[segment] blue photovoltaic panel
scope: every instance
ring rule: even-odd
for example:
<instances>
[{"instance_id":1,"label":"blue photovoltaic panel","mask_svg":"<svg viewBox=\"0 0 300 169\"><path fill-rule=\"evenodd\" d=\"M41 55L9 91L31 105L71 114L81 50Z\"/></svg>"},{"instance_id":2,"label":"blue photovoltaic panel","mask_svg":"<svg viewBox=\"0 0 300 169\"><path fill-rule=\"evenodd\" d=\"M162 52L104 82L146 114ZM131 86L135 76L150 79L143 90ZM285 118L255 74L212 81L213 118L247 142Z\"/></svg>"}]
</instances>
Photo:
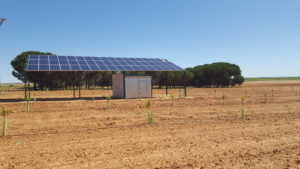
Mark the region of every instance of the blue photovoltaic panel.
<instances>
[{"instance_id":1,"label":"blue photovoltaic panel","mask_svg":"<svg viewBox=\"0 0 300 169\"><path fill-rule=\"evenodd\" d=\"M90 70L89 66L85 65L80 65L81 69L82 70L86 71Z\"/></svg>"},{"instance_id":2,"label":"blue photovoltaic panel","mask_svg":"<svg viewBox=\"0 0 300 169\"><path fill-rule=\"evenodd\" d=\"M44 59L40 59L39 61L39 65L49 65L49 60Z\"/></svg>"},{"instance_id":3,"label":"blue photovoltaic panel","mask_svg":"<svg viewBox=\"0 0 300 169\"><path fill-rule=\"evenodd\" d=\"M39 70L38 67L38 65L37 65L31 64L33 65L28 65L28 69L33 70Z\"/></svg>"},{"instance_id":4,"label":"blue photovoltaic panel","mask_svg":"<svg viewBox=\"0 0 300 169\"><path fill-rule=\"evenodd\" d=\"M59 61L57 60L50 60L50 64L59 64Z\"/></svg>"},{"instance_id":5,"label":"blue photovoltaic panel","mask_svg":"<svg viewBox=\"0 0 300 169\"><path fill-rule=\"evenodd\" d=\"M50 65L50 70L60 70L60 66L58 65Z\"/></svg>"},{"instance_id":6,"label":"blue photovoltaic panel","mask_svg":"<svg viewBox=\"0 0 300 169\"><path fill-rule=\"evenodd\" d=\"M71 69L72 70L81 71L81 67L80 69L79 65L70 65Z\"/></svg>"},{"instance_id":7,"label":"blue photovoltaic panel","mask_svg":"<svg viewBox=\"0 0 300 169\"><path fill-rule=\"evenodd\" d=\"M100 70L105 71L111 70L109 69L108 68L108 67L104 65L100 65L98 66Z\"/></svg>"},{"instance_id":8,"label":"blue photovoltaic panel","mask_svg":"<svg viewBox=\"0 0 300 169\"><path fill-rule=\"evenodd\" d=\"M69 64L72 65L77 65L78 63L78 61L74 60L69 60ZM67 59L66 62L67 63L68 63Z\"/></svg>"},{"instance_id":9,"label":"blue photovoltaic panel","mask_svg":"<svg viewBox=\"0 0 300 169\"><path fill-rule=\"evenodd\" d=\"M166 60L154 58L123 58L101 57L92 57L70 56L34 55L30 55L28 58L27 67L27 71L182 71L182 68Z\"/></svg>"},{"instance_id":10,"label":"blue photovoltaic panel","mask_svg":"<svg viewBox=\"0 0 300 169\"><path fill-rule=\"evenodd\" d=\"M93 66L97 65L96 64L94 61L90 60L87 61L88 65Z\"/></svg>"},{"instance_id":11,"label":"blue photovoltaic panel","mask_svg":"<svg viewBox=\"0 0 300 169\"><path fill-rule=\"evenodd\" d=\"M59 60L59 64L61 65L64 64L69 65L69 64L68 60Z\"/></svg>"},{"instance_id":12,"label":"blue photovoltaic panel","mask_svg":"<svg viewBox=\"0 0 300 169\"><path fill-rule=\"evenodd\" d=\"M38 65L38 60L29 60L28 64L33 65Z\"/></svg>"},{"instance_id":13,"label":"blue photovoltaic panel","mask_svg":"<svg viewBox=\"0 0 300 169\"><path fill-rule=\"evenodd\" d=\"M62 64L60 66L62 71L63 70L68 71L72 69L69 67L71 66Z\"/></svg>"},{"instance_id":14,"label":"blue photovoltaic panel","mask_svg":"<svg viewBox=\"0 0 300 169\"><path fill-rule=\"evenodd\" d=\"M30 54L29 59L37 59L38 61L39 57L38 55L31 55Z\"/></svg>"},{"instance_id":15,"label":"blue photovoltaic panel","mask_svg":"<svg viewBox=\"0 0 300 169\"><path fill-rule=\"evenodd\" d=\"M101 69L97 66L90 66L91 70L94 71L100 70Z\"/></svg>"},{"instance_id":16,"label":"blue photovoltaic panel","mask_svg":"<svg viewBox=\"0 0 300 169\"><path fill-rule=\"evenodd\" d=\"M59 59L67 59L67 56L58 56Z\"/></svg>"},{"instance_id":17,"label":"blue photovoltaic panel","mask_svg":"<svg viewBox=\"0 0 300 169\"><path fill-rule=\"evenodd\" d=\"M39 59L43 59L48 60L49 58L49 56L45 55L41 55L40 54Z\"/></svg>"},{"instance_id":18,"label":"blue photovoltaic panel","mask_svg":"<svg viewBox=\"0 0 300 169\"><path fill-rule=\"evenodd\" d=\"M45 71L49 71L50 69L49 70L49 65L39 65L39 70Z\"/></svg>"}]
</instances>

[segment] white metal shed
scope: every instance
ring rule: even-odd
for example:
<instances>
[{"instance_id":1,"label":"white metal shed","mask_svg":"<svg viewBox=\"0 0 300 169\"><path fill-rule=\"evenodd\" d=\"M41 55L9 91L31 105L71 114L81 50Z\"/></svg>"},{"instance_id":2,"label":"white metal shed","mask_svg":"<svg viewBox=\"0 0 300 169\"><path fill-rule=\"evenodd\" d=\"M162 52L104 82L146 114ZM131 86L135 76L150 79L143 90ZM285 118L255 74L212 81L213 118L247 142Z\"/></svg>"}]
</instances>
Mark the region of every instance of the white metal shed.
<instances>
[{"instance_id":1,"label":"white metal shed","mask_svg":"<svg viewBox=\"0 0 300 169\"><path fill-rule=\"evenodd\" d=\"M117 98L147 98L152 97L152 78L151 76L133 75L113 74L112 78L113 90L113 96Z\"/></svg>"}]
</instances>

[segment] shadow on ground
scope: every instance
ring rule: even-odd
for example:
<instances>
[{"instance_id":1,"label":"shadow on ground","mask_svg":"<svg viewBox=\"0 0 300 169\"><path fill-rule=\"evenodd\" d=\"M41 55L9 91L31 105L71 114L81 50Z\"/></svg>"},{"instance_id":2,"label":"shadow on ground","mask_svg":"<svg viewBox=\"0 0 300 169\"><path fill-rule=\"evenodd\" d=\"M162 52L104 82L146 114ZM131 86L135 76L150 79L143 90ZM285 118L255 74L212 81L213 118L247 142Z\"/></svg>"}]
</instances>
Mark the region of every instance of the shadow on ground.
<instances>
[{"instance_id":1,"label":"shadow on ground","mask_svg":"<svg viewBox=\"0 0 300 169\"><path fill-rule=\"evenodd\" d=\"M95 97L94 99L91 97L83 97L79 98L36 98L36 101L67 101L82 100L106 100L106 97ZM4 99L0 99L0 102L24 102L24 99L8 98Z\"/></svg>"}]
</instances>

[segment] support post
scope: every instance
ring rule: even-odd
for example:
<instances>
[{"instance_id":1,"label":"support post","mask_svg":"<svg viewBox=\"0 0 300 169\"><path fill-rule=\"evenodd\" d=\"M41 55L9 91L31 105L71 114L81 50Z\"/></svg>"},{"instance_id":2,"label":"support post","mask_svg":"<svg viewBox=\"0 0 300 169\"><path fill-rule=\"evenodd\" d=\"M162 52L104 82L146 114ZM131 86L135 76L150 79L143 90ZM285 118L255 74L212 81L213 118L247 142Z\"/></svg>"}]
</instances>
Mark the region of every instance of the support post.
<instances>
[{"instance_id":1,"label":"support post","mask_svg":"<svg viewBox=\"0 0 300 169\"><path fill-rule=\"evenodd\" d=\"M78 79L79 76L80 77L80 73L78 73L78 77L77 75L78 83L78 89L79 95L79 99L81 99L81 82L80 84L81 81L79 77Z\"/></svg>"},{"instance_id":2,"label":"support post","mask_svg":"<svg viewBox=\"0 0 300 169\"><path fill-rule=\"evenodd\" d=\"M76 88L74 82L73 83L73 97L75 100L76 96Z\"/></svg>"},{"instance_id":3,"label":"support post","mask_svg":"<svg viewBox=\"0 0 300 169\"><path fill-rule=\"evenodd\" d=\"M186 80L186 71L184 71L184 96L187 97L187 90L186 85L187 87Z\"/></svg>"},{"instance_id":4,"label":"support post","mask_svg":"<svg viewBox=\"0 0 300 169\"><path fill-rule=\"evenodd\" d=\"M24 99L27 99L27 86L25 81L24 83L24 93L25 91L24 95Z\"/></svg>"},{"instance_id":5,"label":"support post","mask_svg":"<svg viewBox=\"0 0 300 169\"><path fill-rule=\"evenodd\" d=\"M168 94L168 85L166 83L166 97Z\"/></svg>"},{"instance_id":6,"label":"support post","mask_svg":"<svg viewBox=\"0 0 300 169\"><path fill-rule=\"evenodd\" d=\"M87 72L85 72L85 89L89 89L89 87L88 82L89 84L88 79Z\"/></svg>"},{"instance_id":7,"label":"support post","mask_svg":"<svg viewBox=\"0 0 300 169\"><path fill-rule=\"evenodd\" d=\"M73 83L72 81L73 87L73 98L76 99L76 72L74 72L73 77Z\"/></svg>"},{"instance_id":8,"label":"support post","mask_svg":"<svg viewBox=\"0 0 300 169\"><path fill-rule=\"evenodd\" d=\"M30 82L28 82L28 93L29 99L31 99L31 95Z\"/></svg>"},{"instance_id":9,"label":"support post","mask_svg":"<svg viewBox=\"0 0 300 169\"><path fill-rule=\"evenodd\" d=\"M79 81L79 87L78 85L79 89L79 99L81 99L81 85Z\"/></svg>"},{"instance_id":10,"label":"support post","mask_svg":"<svg viewBox=\"0 0 300 169\"><path fill-rule=\"evenodd\" d=\"M152 81L153 76L153 72L150 72L151 80L151 99L153 96L153 79Z\"/></svg>"}]
</instances>

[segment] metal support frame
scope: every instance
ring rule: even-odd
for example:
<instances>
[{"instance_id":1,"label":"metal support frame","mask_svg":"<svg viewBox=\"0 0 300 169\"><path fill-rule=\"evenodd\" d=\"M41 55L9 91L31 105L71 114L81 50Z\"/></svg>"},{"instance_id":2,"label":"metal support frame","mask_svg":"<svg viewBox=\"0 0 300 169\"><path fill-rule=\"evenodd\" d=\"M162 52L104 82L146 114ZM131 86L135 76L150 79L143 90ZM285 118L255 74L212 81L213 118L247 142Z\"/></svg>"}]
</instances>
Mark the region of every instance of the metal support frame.
<instances>
[{"instance_id":1,"label":"metal support frame","mask_svg":"<svg viewBox=\"0 0 300 169\"><path fill-rule=\"evenodd\" d=\"M186 71L184 71L184 96L187 97L187 87L186 80L187 82L186 77Z\"/></svg>"}]
</instances>

